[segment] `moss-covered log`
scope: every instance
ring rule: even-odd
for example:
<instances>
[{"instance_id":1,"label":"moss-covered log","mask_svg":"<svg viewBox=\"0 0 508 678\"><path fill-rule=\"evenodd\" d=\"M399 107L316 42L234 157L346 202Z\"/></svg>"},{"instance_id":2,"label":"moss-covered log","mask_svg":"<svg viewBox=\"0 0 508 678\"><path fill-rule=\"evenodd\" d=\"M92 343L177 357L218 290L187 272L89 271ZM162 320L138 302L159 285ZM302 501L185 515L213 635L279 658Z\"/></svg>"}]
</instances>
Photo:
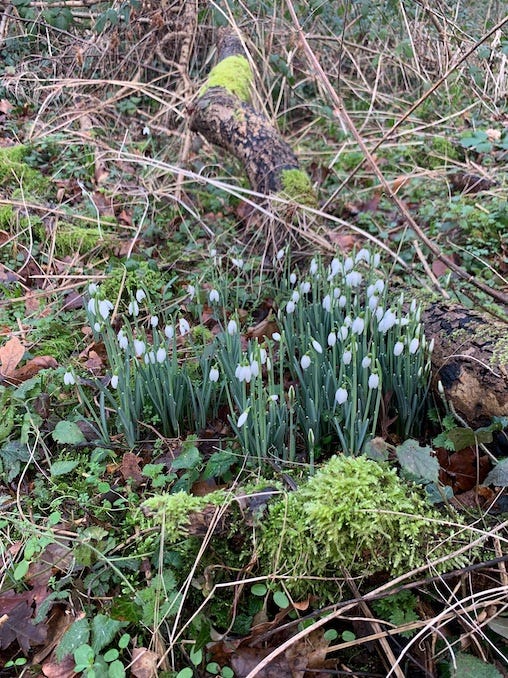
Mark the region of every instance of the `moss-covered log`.
<instances>
[{"instance_id":1,"label":"moss-covered log","mask_svg":"<svg viewBox=\"0 0 508 678\"><path fill-rule=\"evenodd\" d=\"M472 427L484 425L494 417L508 416L508 335L506 323L494 319L457 305L451 305L439 302L429 305L424 315L424 321L427 339L434 339L435 345L432 359L435 387L440 380L448 400L456 411Z\"/></svg>"},{"instance_id":2,"label":"moss-covered log","mask_svg":"<svg viewBox=\"0 0 508 678\"><path fill-rule=\"evenodd\" d=\"M266 195L276 193L301 203L315 206L317 202L308 175L300 167L296 155L265 116L255 110L249 102L254 78L242 44L236 35L227 30L223 34L220 42L218 63L212 70L191 112L190 126L192 130L201 134L210 142L225 149L241 161L253 190Z\"/></svg>"}]
</instances>

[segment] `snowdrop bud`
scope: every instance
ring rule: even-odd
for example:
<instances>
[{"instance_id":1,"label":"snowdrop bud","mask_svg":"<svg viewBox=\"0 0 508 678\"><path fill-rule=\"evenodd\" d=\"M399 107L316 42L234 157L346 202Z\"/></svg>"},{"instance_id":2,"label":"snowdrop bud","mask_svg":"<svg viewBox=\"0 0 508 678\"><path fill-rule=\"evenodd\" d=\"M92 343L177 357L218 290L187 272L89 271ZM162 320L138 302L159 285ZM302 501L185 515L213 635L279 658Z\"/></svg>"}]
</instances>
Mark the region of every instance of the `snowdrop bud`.
<instances>
[{"instance_id":1,"label":"snowdrop bud","mask_svg":"<svg viewBox=\"0 0 508 678\"><path fill-rule=\"evenodd\" d=\"M212 289L209 294L209 299L210 303L218 303L219 301L219 293L216 289Z\"/></svg>"},{"instance_id":2,"label":"snowdrop bud","mask_svg":"<svg viewBox=\"0 0 508 678\"><path fill-rule=\"evenodd\" d=\"M286 305L286 313L288 314L292 314L295 310L295 304L293 300L289 300Z\"/></svg>"},{"instance_id":3,"label":"snowdrop bud","mask_svg":"<svg viewBox=\"0 0 508 678\"><path fill-rule=\"evenodd\" d=\"M270 371L272 367L271 359L268 357L267 356L266 363L266 367L268 371Z\"/></svg>"},{"instance_id":4,"label":"snowdrop bud","mask_svg":"<svg viewBox=\"0 0 508 678\"><path fill-rule=\"evenodd\" d=\"M370 253L367 249L363 248L359 250L359 251L356 255L355 259L355 263L357 263L361 261L365 261L368 264L370 261Z\"/></svg>"},{"instance_id":5,"label":"snowdrop bud","mask_svg":"<svg viewBox=\"0 0 508 678\"><path fill-rule=\"evenodd\" d=\"M243 259L239 258L233 258L232 256L231 260L234 266L235 266L240 269L241 269L244 267L244 263Z\"/></svg>"},{"instance_id":6,"label":"snowdrop bud","mask_svg":"<svg viewBox=\"0 0 508 678\"><path fill-rule=\"evenodd\" d=\"M99 322L95 322L93 328L95 332L100 332L101 328L101 324Z\"/></svg>"},{"instance_id":7,"label":"snowdrop bud","mask_svg":"<svg viewBox=\"0 0 508 678\"><path fill-rule=\"evenodd\" d=\"M373 264L374 268L378 268L380 264L380 260L381 258L379 253L375 253L373 257Z\"/></svg>"},{"instance_id":8,"label":"snowdrop bud","mask_svg":"<svg viewBox=\"0 0 508 678\"><path fill-rule=\"evenodd\" d=\"M413 299L410 306L410 312L414 314L416 310L417 306L416 299Z\"/></svg>"},{"instance_id":9,"label":"snowdrop bud","mask_svg":"<svg viewBox=\"0 0 508 678\"><path fill-rule=\"evenodd\" d=\"M151 350L148 354L148 357L149 361L151 364L155 364L156 360L156 356L154 352L152 351Z\"/></svg>"},{"instance_id":10,"label":"snowdrop bud","mask_svg":"<svg viewBox=\"0 0 508 678\"><path fill-rule=\"evenodd\" d=\"M281 336L279 332L273 332L272 334L272 338L275 342L279 342L281 338Z\"/></svg>"},{"instance_id":11,"label":"snowdrop bud","mask_svg":"<svg viewBox=\"0 0 508 678\"><path fill-rule=\"evenodd\" d=\"M303 370L307 370L311 363L311 361L310 357L306 354L304 355L303 355L300 361L301 366Z\"/></svg>"},{"instance_id":12,"label":"snowdrop bud","mask_svg":"<svg viewBox=\"0 0 508 678\"><path fill-rule=\"evenodd\" d=\"M233 335L237 333L238 331L238 327L237 322L233 319L231 319L228 323L227 327L227 331L229 335Z\"/></svg>"},{"instance_id":13,"label":"snowdrop bud","mask_svg":"<svg viewBox=\"0 0 508 678\"><path fill-rule=\"evenodd\" d=\"M139 314L139 307L137 301L134 300L129 303L128 308L128 314L134 316L138 316Z\"/></svg>"},{"instance_id":14,"label":"snowdrop bud","mask_svg":"<svg viewBox=\"0 0 508 678\"><path fill-rule=\"evenodd\" d=\"M304 282L302 282L300 286L300 290L303 295L308 294L311 288L311 286L310 282L306 281Z\"/></svg>"},{"instance_id":15,"label":"snowdrop bud","mask_svg":"<svg viewBox=\"0 0 508 678\"><path fill-rule=\"evenodd\" d=\"M368 383L368 388L371 390L377 389L379 385L379 377L377 374L373 373L369 376Z\"/></svg>"},{"instance_id":16,"label":"snowdrop bud","mask_svg":"<svg viewBox=\"0 0 508 678\"><path fill-rule=\"evenodd\" d=\"M114 308L112 303L108 300L107 299L99 301L98 306L99 313L103 319L107 319L111 310Z\"/></svg>"},{"instance_id":17,"label":"snowdrop bud","mask_svg":"<svg viewBox=\"0 0 508 678\"><path fill-rule=\"evenodd\" d=\"M277 402L279 398L280 397L276 394L273 394L268 396L268 400L273 402Z\"/></svg>"},{"instance_id":18,"label":"snowdrop bud","mask_svg":"<svg viewBox=\"0 0 508 678\"><path fill-rule=\"evenodd\" d=\"M284 257L285 251L284 249L281 249L277 252L276 257L278 261L279 259L279 261Z\"/></svg>"},{"instance_id":19,"label":"snowdrop bud","mask_svg":"<svg viewBox=\"0 0 508 678\"><path fill-rule=\"evenodd\" d=\"M410 342L409 349L410 354L415 354L417 351L419 347L419 342L418 338L415 338Z\"/></svg>"},{"instance_id":20,"label":"snowdrop bud","mask_svg":"<svg viewBox=\"0 0 508 678\"><path fill-rule=\"evenodd\" d=\"M362 281L362 274L357 271L352 271L346 275L345 279L346 285L352 288L360 285Z\"/></svg>"},{"instance_id":21,"label":"snowdrop bud","mask_svg":"<svg viewBox=\"0 0 508 678\"><path fill-rule=\"evenodd\" d=\"M187 293L191 300L193 299L196 293L196 291L195 286L194 286L190 284L187 287Z\"/></svg>"},{"instance_id":22,"label":"snowdrop bud","mask_svg":"<svg viewBox=\"0 0 508 678\"><path fill-rule=\"evenodd\" d=\"M332 331L332 332L329 333L327 339L328 346L331 347L335 346L335 345L337 341L337 337L336 333Z\"/></svg>"},{"instance_id":23,"label":"snowdrop bud","mask_svg":"<svg viewBox=\"0 0 508 678\"><path fill-rule=\"evenodd\" d=\"M322 302L322 306L325 311L330 312L331 308L331 299L329 294L328 294L323 298Z\"/></svg>"},{"instance_id":24,"label":"snowdrop bud","mask_svg":"<svg viewBox=\"0 0 508 678\"><path fill-rule=\"evenodd\" d=\"M376 293L375 286L372 284L368 286L366 291L367 297L368 298L372 297L372 295Z\"/></svg>"},{"instance_id":25,"label":"snowdrop bud","mask_svg":"<svg viewBox=\"0 0 508 678\"><path fill-rule=\"evenodd\" d=\"M111 378L110 383L111 388L116 389L117 389L118 385L119 379L118 375L114 374Z\"/></svg>"},{"instance_id":26,"label":"snowdrop bud","mask_svg":"<svg viewBox=\"0 0 508 678\"><path fill-rule=\"evenodd\" d=\"M310 265L309 270L310 274L314 276L317 273L318 267L317 261L314 259L312 259Z\"/></svg>"},{"instance_id":27,"label":"snowdrop bud","mask_svg":"<svg viewBox=\"0 0 508 678\"><path fill-rule=\"evenodd\" d=\"M248 416L248 410L245 410L239 417L237 423L237 427L240 428L244 425L247 420Z\"/></svg>"},{"instance_id":28,"label":"snowdrop bud","mask_svg":"<svg viewBox=\"0 0 508 678\"><path fill-rule=\"evenodd\" d=\"M95 296L99 289L98 285L94 283L90 283L88 287L88 293L91 297Z\"/></svg>"},{"instance_id":29,"label":"snowdrop bud","mask_svg":"<svg viewBox=\"0 0 508 678\"><path fill-rule=\"evenodd\" d=\"M209 376L209 380L212 382L218 382L219 376L219 369L215 366L214 366L210 369Z\"/></svg>"},{"instance_id":30,"label":"snowdrop bud","mask_svg":"<svg viewBox=\"0 0 508 678\"><path fill-rule=\"evenodd\" d=\"M348 350L343 353L343 355L342 360L344 365L346 365L346 366L350 364L352 360L352 352L349 350Z\"/></svg>"},{"instance_id":31,"label":"snowdrop bud","mask_svg":"<svg viewBox=\"0 0 508 678\"><path fill-rule=\"evenodd\" d=\"M379 302L379 298L374 295L369 298L368 303L369 308L371 312L375 311L377 307Z\"/></svg>"},{"instance_id":32,"label":"snowdrop bud","mask_svg":"<svg viewBox=\"0 0 508 678\"><path fill-rule=\"evenodd\" d=\"M315 441L315 437L313 429L310 429L308 432L308 441L310 449L313 449L314 447Z\"/></svg>"},{"instance_id":33,"label":"snowdrop bud","mask_svg":"<svg viewBox=\"0 0 508 678\"><path fill-rule=\"evenodd\" d=\"M190 331L190 326L188 321L184 318L180 318L179 321L179 331L181 336L183 336L189 333Z\"/></svg>"},{"instance_id":34,"label":"snowdrop bud","mask_svg":"<svg viewBox=\"0 0 508 678\"><path fill-rule=\"evenodd\" d=\"M150 361L149 358L148 354L145 353L144 358L144 362L147 366L148 365Z\"/></svg>"},{"instance_id":35,"label":"snowdrop bud","mask_svg":"<svg viewBox=\"0 0 508 678\"><path fill-rule=\"evenodd\" d=\"M290 279L289 277L290 283L290 284L294 285L296 283L297 279L296 272L295 274L294 272L290 274Z\"/></svg>"},{"instance_id":36,"label":"snowdrop bud","mask_svg":"<svg viewBox=\"0 0 508 678\"><path fill-rule=\"evenodd\" d=\"M340 288L335 287L333 290L333 297L334 299L338 299L340 297L341 293L341 292Z\"/></svg>"},{"instance_id":37,"label":"snowdrop bud","mask_svg":"<svg viewBox=\"0 0 508 678\"><path fill-rule=\"evenodd\" d=\"M338 388L335 394L335 399L337 403L337 404L341 405L345 403L347 401L348 397L348 393L346 389L341 387L339 388Z\"/></svg>"},{"instance_id":38,"label":"snowdrop bud","mask_svg":"<svg viewBox=\"0 0 508 678\"><path fill-rule=\"evenodd\" d=\"M135 339L133 343L134 345L134 349L136 357L139 357L145 352L146 346L144 341Z\"/></svg>"},{"instance_id":39,"label":"snowdrop bud","mask_svg":"<svg viewBox=\"0 0 508 678\"><path fill-rule=\"evenodd\" d=\"M330 264L330 270L331 274L330 278L335 276L340 272L342 272L342 267L341 263L337 258L333 258Z\"/></svg>"},{"instance_id":40,"label":"snowdrop bud","mask_svg":"<svg viewBox=\"0 0 508 678\"><path fill-rule=\"evenodd\" d=\"M162 347L160 347L157 351L156 355L156 359L158 363L163 363L166 358L166 350Z\"/></svg>"},{"instance_id":41,"label":"snowdrop bud","mask_svg":"<svg viewBox=\"0 0 508 678\"><path fill-rule=\"evenodd\" d=\"M174 335L174 327L171 325L167 325L166 327L165 325L164 332L165 336L170 340L173 339Z\"/></svg>"},{"instance_id":42,"label":"snowdrop bud","mask_svg":"<svg viewBox=\"0 0 508 678\"><path fill-rule=\"evenodd\" d=\"M378 330L383 333L385 333L391 329L396 323L397 318L395 313L389 309L384 313L382 320L378 323Z\"/></svg>"},{"instance_id":43,"label":"snowdrop bud","mask_svg":"<svg viewBox=\"0 0 508 678\"><path fill-rule=\"evenodd\" d=\"M338 302L339 308L343 308L346 306L347 300L346 296L345 295L341 295L339 298Z\"/></svg>"},{"instance_id":44,"label":"snowdrop bud","mask_svg":"<svg viewBox=\"0 0 508 678\"><path fill-rule=\"evenodd\" d=\"M135 294L136 300L139 304L140 303L146 298L146 294L143 289L138 289Z\"/></svg>"},{"instance_id":45,"label":"snowdrop bud","mask_svg":"<svg viewBox=\"0 0 508 678\"><path fill-rule=\"evenodd\" d=\"M292 294L292 300L295 304L299 302L300 296L299 292L295 290Z\"/></svg>"},{"instance_id":46,"label":"snowdrop bud","mask_svg":"<svg viewBox=\"0 0 508 678\"><path fill-rule=\"evenodd\" d=\"M435 341L434 337L433 337L429 344L428 349L431 354L433 350L434 349L434 345Z\"/></svg>"},{"instance_id":47,"label":"snowdrop bud","mask_svg":"<svg viewBox=\"0 0 508 678\"><path fill-rule=\"evenodd\" d=\"M63 379L64 385L69 386L69 385L73 385L77 382L75 382L75 378L72 372L68 371L64 373Z\"/></svg>"},{"instance_id":48,"label":"snowdrop bud","mask_svg":"<svg viewBox=\"0 0 508 678\"><path fill-rule=\"evenodd\" d=\"M117 335L118 342L121 349L126 350L128 347L128 340L122 329L120 329Z\"/></svg>"},{"instance_id":49,"label":"snowdrop bud","mask_svg":"<svg viewBox=\"0 0 508 678\"><path fill-rule=\"evenodd\" d=\"M267 357L267 352L265 348L260 348L259 351L259 356L261 364L263 365L266 363Z\"/></svg>"},{"instance_id":50,"label":"snowdrop bud","mask_svg":"<svg viewBox=\"0 0 508 678\"><path fill-rule=\"evenodd\" d=\"M256 378L259 374L259 365L257 361L258 360L253 360L250 364L250 369L251 375Z\"/></svg>"},{"instance_id":51,"label":"snowdrop bud","mask_svg":"<svg viewBox=\"0 0 508 678\"><path fill-rule=\"evenodd\" d=\"M322 346L321 345L318 341L313 339L312 341L312 345L314 349L315 349L317 353L322 354L323 352Z\"/></svg>"},{"instance_id":52,"label":"snowdrop bud","mask_svg":"<svg viewBox=\"0 0 508 678\"><path fill-rule=\"evenodd\" d=\"M243 365L239 364L238 364L235 370L235 377L240 381L244 380L243 379Z\"/></svg>"},{"instance_id":53,"label":"snowdrop bud","mask_svg":"<svg viewBox=\"0 0 508 678\"><path fill-rule=\"evenodd\" d=\"M384 310L382 307L378 307L376 310L376 319L379 323L382 319L384 314Z\"/></svg>"},{"instance_id":54,"label":"snowdrop bud","mask_svg":"<svg viewBox=\"0 0 508 678\"><path fill-rule=\"evenodd\" d=\"M344 341L347 339L349 330L348 331L348 327L346 325L342 325L340 329L340 335L342 340Z\"/></svg>"},{"instance_id":55,"label":"snowdrop bud","mask_svg":"<svg viewBox=\"0 0 508 678\"><path fill-rule=\"evenodd\" d=\"M442 383L441 380L439 380L437 385L438 391L441 395L444 395L445 393L445 391Z\"/></svg>"},{"instance_id":56,"label":"snowdrop bud","mask_svg":"<svg viewBox=\"0 0 508 678\"><path fill-rule=\"evenodd\" d=\"M347 273L353 269L354 263L352 258L348 256L344 262L344 264L343 269L345 273Z\"/></svg>"},{"instance_id":57,"label":"snowdrop bud","mask_svg":"<svg viewBox=\"0 0 508 678\"><path fill-rule=\"evenodd\" d=\"M159 322L159 318L156 316L151 316L150 320L150 324L153 328L157 327Z\"/></svg>"},{"instance_id":58,"label":"snowdrop bud","mask_svg":"<svg viewBox=\"0 0 508 678\"><path fill-rule=\"evenodd\" d=\"M90 314L95 315L96 313L96 300L93 298L92 298L88 301L87 305L87 309Z\"/></svg>"},{"instance_id":59,"label":"snowdrop bud","mask_svg":"<svg viewBox=\"0 0 508 678\"><path fill-rule=\"evenodd\" d=\"M351 328L352 333L357 335L361 335L363 333L365 325L363 318L359 317L357 317L353 322Z\"/></svg>"},{"instance_id":60,"label":"snowdrop bud","mask_svg":"<svg viewBox=\"0 0 508 678\"><path fill-rule=\"evenodd\" d=\"M217 250L215 248L211 248L209 251L210 257L214 258L217 254Z\"/></svg>"},{"instance_id":61,"label":"snowdrop bud","mask_svg":"<svg viewBox=\"0 0 508 678\"><path fill-rule=\"evenodd\" d=\"M350 328L352 324L352 320L350 316L346 316L344 320L344 325L349 328Z\"/></svg>"},{"instance_id":62,"label":"snowdrop bud","mask_svg":"<svg viewBox=\"0 0 508 678\"><path fill-rule=\"evenodd\" d=\"M394 346L393 352L395 357L397 357L401 355L403 351L404 347L404 343L401 341L397 341Z\"/></svg>"},{"instance_id":63,"label":"snowdrop bud","mask_svg":"<svg viewBox=\"0 0 508 678\"><path fill-rule=\"evenodd\" d=\"M365 356L362 360L362 362L361 364L364 369L368 368L371 364L372 361L370 357L369 356Z\"/></svg>"}]
</instances>

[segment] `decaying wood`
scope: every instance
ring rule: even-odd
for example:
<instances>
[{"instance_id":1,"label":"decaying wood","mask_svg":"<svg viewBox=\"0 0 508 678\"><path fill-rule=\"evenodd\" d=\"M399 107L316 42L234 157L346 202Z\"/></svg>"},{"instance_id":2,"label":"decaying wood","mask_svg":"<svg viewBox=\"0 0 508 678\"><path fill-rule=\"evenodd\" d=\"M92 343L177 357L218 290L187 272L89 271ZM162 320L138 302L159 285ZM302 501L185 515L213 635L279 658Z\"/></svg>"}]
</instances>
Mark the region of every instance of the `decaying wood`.
<instances>
[{"instance_id":1,"label":"decaying wood","mask_svg":"<svg viewBox=\"0 0 508 678\"><path fill-rule=\"evenodd\" d=\"M435 386L441 381L448 401L456 412L472 427L483 426L495 416L508 416L508 332L507 324L465 308L461 306L440 302L432 304L427 308L423 318L427 338L435 340L432 362Z\"/></svg>"}]
</instances>

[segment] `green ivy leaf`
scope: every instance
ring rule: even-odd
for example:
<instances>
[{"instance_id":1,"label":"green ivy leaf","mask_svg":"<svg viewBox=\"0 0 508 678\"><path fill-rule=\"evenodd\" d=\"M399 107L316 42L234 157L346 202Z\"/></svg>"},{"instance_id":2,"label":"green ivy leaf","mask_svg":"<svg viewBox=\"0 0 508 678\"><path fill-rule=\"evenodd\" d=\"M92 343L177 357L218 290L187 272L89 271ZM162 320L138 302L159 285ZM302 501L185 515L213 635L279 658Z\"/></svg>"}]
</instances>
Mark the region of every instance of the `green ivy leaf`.
<instances>
[{"instance_id":1,"label":"green ivy leaf","mask_svg":"<svg viewBox=\"0 0 508 678\"><path fill-rule=\"evenodd\" d=\"M432 456L432 450L429 446L422 447L416 440L408 439L401 445L397 446L396 450L396 454L400 464L405 473L406 473L416 481L434 482L438 482L439 466L438 459Z\"/></svg>"},{"instance_id":2,"label":"green ivy leaf","mask_svg":"<svg viewBox=\"0 0 508 678\"><path fill-rule=\"evenodd\" d=\"M119 630L127 624L104 615L100 614L95 616L92 622L92 646L96 654L97 654L105 647L110 644Z\"/></svg>"},{"instance_id":3,"label":"green ivy leaf","mask_svg":"<svg viewBox=\"0 0 508 678\"><path fill-rule=\"evenodd\" d=\"M61 662L65 657L74 653L77 648L88 643L90 632L88 619L84 618L75 621L65 633L62 638L56 649L56 658L58 662Z\"/></svg>"},{"instance_id":4,"label":"green ivy leaf","mask_svg":"<svg viewBox=\"0 0 508 678\"><path fill-rule=\"evenodd\" d=\"M211 478L217 478L222 477L227 473L237 460L236 455L231 452L224 450L212 454L206 466L202 476L204 480Z\"/></svg>"},{"instance_id":5,"label":"green ivy leaf","mask_svg":"<svg viewBox=\"0 0 508 678\"><path fill-rule=\"evenodd\" d=\"M65 421L59 421L52 434L53 439L58 443L76 445L86 442L85 436L75 422Z\"/></svg>"},{"instance_id":6,"label":"green ivy leaf","mask_svg":"<svg viewBox=\"0 0 508 678\"><path fill-rule=\"evenodd\" d=\"M196 467L201 461L201 455L197 447L193 445L188 446L184 445L184 448L179 456L171 462L171 468L175 470L184 469L192 469Z\"/></svg>"}]
</instances>

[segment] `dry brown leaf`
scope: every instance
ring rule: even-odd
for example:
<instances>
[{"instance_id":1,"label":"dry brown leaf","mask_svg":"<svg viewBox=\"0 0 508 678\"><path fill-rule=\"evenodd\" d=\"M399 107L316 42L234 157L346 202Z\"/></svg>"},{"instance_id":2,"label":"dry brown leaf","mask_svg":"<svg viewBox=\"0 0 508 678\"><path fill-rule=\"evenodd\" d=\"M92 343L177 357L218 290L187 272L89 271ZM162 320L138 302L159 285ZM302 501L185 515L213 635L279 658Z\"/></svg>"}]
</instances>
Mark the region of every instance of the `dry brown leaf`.
<instances>
[{"instance_id":1,"label":"dry brown leaf","mask_svg":"<svg viewBox=\"0 0 508 678\"><path fill-rule=\"evenodd\" d=\"M13 107L11 103L8 100L4 99L0 99L0 113L9 114Z\"/></svg>"},{"instance_id":2,"label":"dry brown leaf","mask_svg":"<svg viewBox=\"0 0 508 678\"><path fill-rule=\"evenodd\" d=\"M42 674L48 678L72 678L77 675L74 671L75 663L74 658L70 655L66 656L61 662L57 662L55 657L52 654L49 659L42 664Z\"/></svg>"},{"instance_id":3,"label":"dry brown leaf","mask_svg":"<svg viewBox=\"0 0 508 678\"><path fill-rule=\"evenodd\" d=\"M154 678L157 674L157 665L159 657L156 653L143 647L133 648L132 655L132 664L130 669L131 675L135 678Z\"/></svg>"},{"instance_id":4,"label":"dry brown leaf","mask_svg":"<svg viewBox=\"0 0 508 678\"><path fill-rule=\"evenodd\" d=\"M58 367L57 361L51 356L39 356L28 361L26 364L19 368L15 369L9 377L9 381L13 384L19 384L35 376L40 371L44 369L50 369Z\"/></svg>"},{"instance_id":5,"label":"dry brown leaf","mask_svg":"<svg viewBox=\"0 0 508 678\"><path fill-rule=\"evenodd\" d=\"M0 349L0 377L9 378L13 373L25 353L25 349L18 337L12 336Z\"/></svg>"},{"instance_id":6,"label":"dry brown leaf","mask_svg":"<svg viewBox=\"0 0 508 678\"><path fill-rule=\"evenodd\" d=\"M128 452L123 455L120 471L125 481L130 480L136 485L140 484L143 480L140 464L141 460L138 456L130 452Z\"/></svg>"}]
</instances>

